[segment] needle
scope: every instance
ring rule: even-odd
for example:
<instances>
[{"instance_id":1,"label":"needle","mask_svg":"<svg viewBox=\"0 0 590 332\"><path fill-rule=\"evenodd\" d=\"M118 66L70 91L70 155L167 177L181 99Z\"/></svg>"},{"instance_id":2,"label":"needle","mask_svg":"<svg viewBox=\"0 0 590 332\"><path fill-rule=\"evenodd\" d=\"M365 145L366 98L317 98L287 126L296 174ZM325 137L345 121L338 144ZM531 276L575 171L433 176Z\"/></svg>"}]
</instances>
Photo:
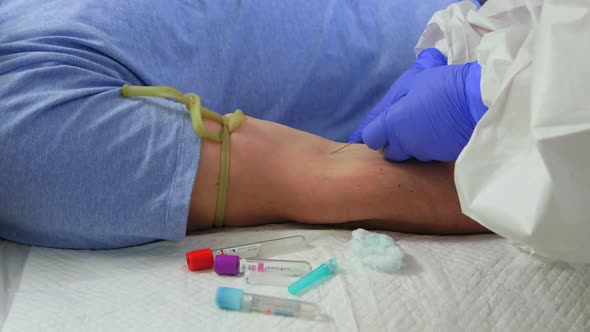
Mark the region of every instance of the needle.
<instances>
[{"instance_id":1,"label":"needle","mask_svg":"<svg viewBox=\"0 0 590 332\"><path fill-rule=\"evenodd\" d=\"M330 152L330 154L334 154L353 144L355 143L349 143L341 147L334 151Z\"/></svg>"}]
</instances>

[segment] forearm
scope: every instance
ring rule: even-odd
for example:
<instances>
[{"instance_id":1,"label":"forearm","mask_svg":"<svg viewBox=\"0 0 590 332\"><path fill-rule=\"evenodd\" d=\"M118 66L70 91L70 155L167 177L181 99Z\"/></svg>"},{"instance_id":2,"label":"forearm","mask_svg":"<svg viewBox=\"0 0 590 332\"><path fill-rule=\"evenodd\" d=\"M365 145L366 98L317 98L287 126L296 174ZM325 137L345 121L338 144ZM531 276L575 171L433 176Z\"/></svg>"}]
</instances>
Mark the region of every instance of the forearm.
<instances>
[{"instance_id":1,"label":"forearm","mask_svg":"<svg viewBox=\"0 0 590 332\"><path fill-rule=\"evenodd\" d=\"M343 226L371 228L416 233L441 234L461 234L486 232L485 228L462 214L454 182L454 165L449 163L421 163L417 162L393 163L385 160L380 153L372 150L361 144L353 145L335 154L329 153L343 145L339 143L331 142L304 158L308 164L313 161L308 170L297 176L295 202L289 219L310 223L347 223Z\"/></svg>"},{"instance_id":2,"label":"forearm","mask_svg":"<svg viewBox=\"0 0 590 332\"><path fill-rule=\"evenodd\" d=\"M482 233L485 229L461 213L453 179L453 168L452 164L394 163L388 162L378 153L362 145L354 145L333 155L329 153L342 145L316 136L279 125L250 118L242 127L232 135L230 186L226 211L226 226L247 226L287 220L309 223L331 224L419 233L446 234ZM188 230L210 227L212 223L217 189L216 185L219 166L219 147L217 143L203 142L200 165L191 202L191 213Z\"/></svg>"},{"instance_id":3,"label":"forearm","mask_svg":"<svg viewBox=\"0 0 590 332\"><path fill-rule=\"evenodd\" d=\"M300 182L299 207L293 211L295 220L312 223L338 223L349 222L346 226L372 228L417 233L442 234L455 234L478 233L486 231L483 227L462 214L453 179L453 165L440 163L392 163L387 161L377 152L371 150L362 145L353 145L333 155L326 154L326 158L317 165L318 172L313 173L306 181Z\"/></svg>"}]
</instances>

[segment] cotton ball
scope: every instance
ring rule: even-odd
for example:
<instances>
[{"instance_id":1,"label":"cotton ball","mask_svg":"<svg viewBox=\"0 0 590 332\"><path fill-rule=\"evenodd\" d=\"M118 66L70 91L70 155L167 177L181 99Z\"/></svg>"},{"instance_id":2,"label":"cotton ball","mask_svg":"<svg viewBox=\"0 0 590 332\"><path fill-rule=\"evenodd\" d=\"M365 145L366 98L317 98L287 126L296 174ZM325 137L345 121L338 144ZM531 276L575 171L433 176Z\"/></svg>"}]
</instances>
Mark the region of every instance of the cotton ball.
<instances>
[{"instance_id":1,"label":"cotton ball","mask_svg":"<svg viewBox=\"0 0 590 332\"><path fill-rule=\"evenodd\" d=\"M390 273L398 270L402 267L404 254L392 237L386 235L370 232L363 229L358 229L352 232L351 248L354 256L358 259L365 265L375 270Z\"/></svg>"}]
</instances>

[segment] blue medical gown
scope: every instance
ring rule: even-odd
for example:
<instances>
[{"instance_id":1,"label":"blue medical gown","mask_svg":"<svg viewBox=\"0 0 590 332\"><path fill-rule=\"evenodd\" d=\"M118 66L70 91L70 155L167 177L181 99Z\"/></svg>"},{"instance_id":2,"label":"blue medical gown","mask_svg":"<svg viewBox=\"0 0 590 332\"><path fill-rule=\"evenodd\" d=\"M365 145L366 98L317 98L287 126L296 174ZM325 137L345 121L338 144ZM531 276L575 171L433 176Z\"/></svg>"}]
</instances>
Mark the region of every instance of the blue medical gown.
<instances>
[{"instance_id":1,"label":"blue medical gown","mask_svg":"<svg viewBox=\"0 0 590 332\"><path fill-rule=\"evenodd\" d=\"M220 113L229 113L240 107L247 115L277 122L335 140L344 141L364 115L384 94L392 82L414 59L413 46L433 12L453 1L446 0L424 1L385 0L381 1L151 1L19 1L5 0L0 6L0 237L27 244L75 248L110 248L139 244L161 239L181 239L185 233L189 201L199 156L200 139L192 132L188 112L181 106L170 101L138 98L124 99L118 95L123 83L135 85L169 85L200 95L204 105Z\"/></svg>"}]
</instances>

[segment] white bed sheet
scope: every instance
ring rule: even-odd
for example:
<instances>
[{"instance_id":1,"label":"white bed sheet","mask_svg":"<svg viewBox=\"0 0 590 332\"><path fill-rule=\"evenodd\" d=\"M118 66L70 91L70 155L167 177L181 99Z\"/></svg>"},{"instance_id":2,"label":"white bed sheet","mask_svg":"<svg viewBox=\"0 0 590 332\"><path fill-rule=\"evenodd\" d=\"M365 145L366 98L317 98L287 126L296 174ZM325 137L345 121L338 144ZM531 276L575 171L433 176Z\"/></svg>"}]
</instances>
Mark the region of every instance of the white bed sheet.
<instances>
[{"instance_id":1,"label":"white bed sheet","mask_svg":"<svg viewBox=\"0 0 590 332\"><path fill-rule=\"evenodd\" d=\"M80 251L32 248L26 259L18 287L2 331L186 331L190 330L209 331L245 330L356 331L581 331L590 330L590 266L543 262L522 252L500 237L489 235L462 237L435 237L390 233L407 255L406 265L400 273L390 275L362 268L350 257L347 247L351 231L273 225L258 228L236 229L190 236L181 242L162 242L138 247L108 251ZM285 288L247 285L243 278L217 276L213 271L189 272L185 264L185 252L202 247L220 247L233 244L302 233L310 245L297 252L280 257L307 260L315 266L330 257L337 257L344 271L305 294L300 299L317 303L327 319L316 321L219 310L213 303L217 286L241 287L250 292L285 297L289 296Z\"/></svg>"},{"instance_id":2,"label":"white bed sheet","mask_svg":"<svg viewBox=\"0 0 590 332\"><path fill-rule=\"evenodd\" d=\"M0 238L0 329L1 329L6 318L14 296L19 286L22 273L30 247L7 242Z\"/></svg>"}]
</instances>

